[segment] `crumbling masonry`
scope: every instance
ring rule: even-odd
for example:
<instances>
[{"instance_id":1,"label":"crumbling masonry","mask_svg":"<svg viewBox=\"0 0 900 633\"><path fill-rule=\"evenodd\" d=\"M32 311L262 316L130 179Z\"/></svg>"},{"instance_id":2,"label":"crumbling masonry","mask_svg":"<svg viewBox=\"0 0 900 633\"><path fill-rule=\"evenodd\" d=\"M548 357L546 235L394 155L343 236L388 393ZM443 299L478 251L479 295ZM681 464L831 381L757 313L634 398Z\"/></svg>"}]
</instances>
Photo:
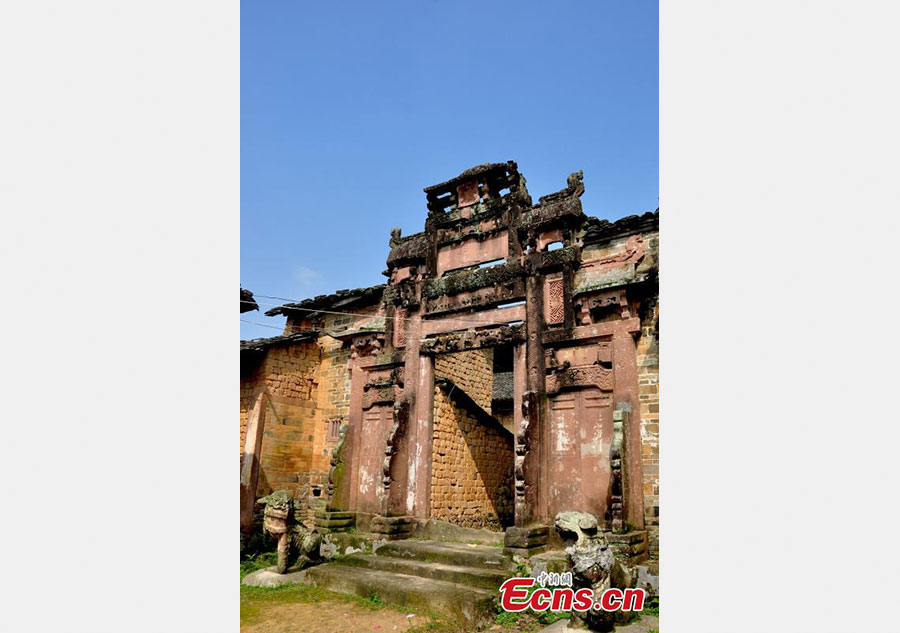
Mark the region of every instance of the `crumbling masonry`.
<instances>
[{"instance_id":1,"label":"crumbling masonry","mask_svg":"<svg viewBox=\"0 0 900 633\"><path fill-rule=\"evenodd\" d=\"M579 511L594 515L616 543L638 558L656 555L658 522L658 211L610 222L584 215L580 199L584 189L581 172L570 175L566 188L533 202L515 162L479 165L446 182L425 188L428 212L424 231L408 236L392 231L384 285L337 293L271 309L266 314L288 316L283 336L241 343L241 457L258 463L258 474L243 476L242 528L250 529L253 500L280 488L292 492L307 523L326 531L350 525L398 539L410 523L431 518L466 527L506 530L508 547L541 545L558 512Z\"/></svg>"}]
</instances>

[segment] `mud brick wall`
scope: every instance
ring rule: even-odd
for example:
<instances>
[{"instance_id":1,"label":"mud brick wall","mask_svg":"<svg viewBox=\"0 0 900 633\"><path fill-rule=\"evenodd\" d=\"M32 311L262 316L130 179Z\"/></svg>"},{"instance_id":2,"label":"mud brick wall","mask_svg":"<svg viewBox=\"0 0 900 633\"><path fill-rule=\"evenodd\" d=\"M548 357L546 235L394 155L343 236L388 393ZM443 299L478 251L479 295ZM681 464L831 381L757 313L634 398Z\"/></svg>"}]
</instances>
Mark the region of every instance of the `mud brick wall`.
<instances>
[{"instance_id":1,"label":"mud brick wall","mask_svg":"<svg viewBox=\"0 0 900 633\"><path fill-rule=\"evenodd\" d=\"M245 443L248 420L258 394L263 391L275 396L301 398L315 389L309 385L315 382L315 373L318 367L320 353L314 341L288 346L270 348L254 372L240 380L240 453L242 458Z\"/></svg>"},{"instance_id":2,"label":"mud brick wall","mask_svg":"<svg viewBox=\"0 0 900 633\"><path fill-rule=\"evenodd\" d=\"M647 312L641 324L641 334L637 344L637 356L641 423L643 486L645 521L648 531L650 556L657 559L659 548L658 538L659 524L659 365L658 332L658 300Z\"/></svg>"},{"instance_id":3,"label":"mud brick wall","mask_svg":"<svg viewBox=\"0 0 900 633\"><path fill-rule=\"evenodd\" d=\"M300 480L311 468L316 420L316 401L318 388L316 377L321 352L314 342L271 347L255 372L241 380L241 454L243 449L249 415L258 394L263 391L269 395L264 411L265 418L257 496L263 496L277 489L289 490L298 498L305 498L309 493L309 484Z\"/></svg>"},{"instance_id":4,"label":"mud brick wall","mask_svg":"<svg viewBox=\"0 0 900 633\"><path fill-rule=\"evenodd\" d=\"M513 440L510 434L480 422L466 411L455 406L441 388L436 388L434 404L433 455L431 490L431 517L466 527L500 530L513 522Z\"/></svg>"},{"instance_id":5,"label":"mud brick wall","mask_svg":"<svg viewBox=\"0 0 900 633\"><path fill-rule=\"evenodd\" d=\"M493 384L493 350L488 348L460 352L440 354L435 359L435 377L448 379L461 389L480 406L487 412L491 411Z\"/></svg>"}]
</instances>

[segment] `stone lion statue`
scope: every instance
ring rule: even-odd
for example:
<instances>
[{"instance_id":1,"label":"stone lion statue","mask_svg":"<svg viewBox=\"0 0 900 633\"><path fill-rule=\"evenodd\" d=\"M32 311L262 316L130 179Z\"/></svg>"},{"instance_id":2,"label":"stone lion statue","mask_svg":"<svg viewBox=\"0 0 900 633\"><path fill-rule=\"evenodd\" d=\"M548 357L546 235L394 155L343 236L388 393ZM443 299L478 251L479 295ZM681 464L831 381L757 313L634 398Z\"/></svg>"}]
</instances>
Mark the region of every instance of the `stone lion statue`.
<instances>
[{"instance_id":1,"label":"stone lion statue","mask_svg":"<svg viewBox=\"0 0 900 633\"><path fill-rule=\"evenodd\" d=\"M319 550L321 535L306 528L294 520L294 498L288 491L278 490L259 501L265 504L263 528L265 532L277 539L277 551L278 557L277 572L283 574L292 569L296 570L320 562Z\"/></svg>"},{"instance_id":2,"label":"stone lion statue","mask_svg":"<svg viewBox=\"0 0 900 633\"><path fill-rule=\"evenodd\" d=\"M607 540L594 516L585 512L569 511L560 513L555 517L554 526L566 545L565 549L567 560L573 571L573 581L576 588L590 587L593 591L596 603L605 590L611 587L623 589L634 586L634 571L619 562L610 548ZM586 612L577 612L577 616L592 630L603 631L611 631L616 621L624 621L633 617L632 613L618 612L614 613L600 610L591 610Z\"/></svg>"}]
</instances>

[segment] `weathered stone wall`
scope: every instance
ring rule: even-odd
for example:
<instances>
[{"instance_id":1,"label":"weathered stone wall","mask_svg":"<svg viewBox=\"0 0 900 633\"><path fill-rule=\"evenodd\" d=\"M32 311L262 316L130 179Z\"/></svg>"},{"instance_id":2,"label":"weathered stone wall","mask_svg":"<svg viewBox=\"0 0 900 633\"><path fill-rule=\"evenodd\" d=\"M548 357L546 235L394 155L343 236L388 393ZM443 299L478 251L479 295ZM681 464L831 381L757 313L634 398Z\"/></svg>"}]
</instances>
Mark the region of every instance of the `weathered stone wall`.
<instances>
[{"instance_id":1,"label":"weathered stone wall","mask_svg":"<svg viewBox=\"0 0 900 633\"><path fill-rule=\"evenodd\" d=\"M433 454L430 509L432 517L466 527L501 530L513 522L513 436L499 429L480 422L469 413L455 405L440 388L436 388L434 403Z\"/></svg>"},{"instance_id":2,"label":"weathered stone wall","mask_svg":"<svg viewBox=\"0 0 900 633\"><path fill-rule=\"evenodd\" d=\"M341 341L327 336L321 336L319 340L321 360L318 372L319 388L318 406L320 423L318 429L322 436L321 449L316 456L315 464L317 468L327 473L331 459L330 452L336 443L327 439L329 420L338 419L343 426L349 422L350 380L349 363L351 352ZM324 327L325 331L333 331L358 321L357 318L345 315L325 315Z\"/></svg>"},{"instance_id":3,"label":"weathered stone wall","mask_svg":"<svg viewBox=\"0 0 900 633\"><path fill-rule=\"evenodd\" d=\"M451 381L487 412L491 412L491 407L493 387L493 350L489 348L461 352L438 354L435 359L435 378L445 378Z\"/></svg>"},{"instance_id":4,"label":"weathered stone wall","mask_svg":"<svg viewBox=\"0 0 900 633\"><path fill-rule=\"evenodd\" d=\"M300 499L308 494L309 480L303 477L311 471L316 420L316 400L318 387L315 374L319 364L320 351L314 342L270 347L254 373L241 379L241 453L242 455L249 415L258 394L264 391L268 396L264 410L265 418L257 496L263 496L276 489L290 490Z\"/></svg>"},{"instance_id":5,"label":"weathered stone wall","mask_svg":"<svg viewBox=\"0 0 900 633\"><path fill-rule=\"evenodd\" d=\"M648 311L641 325L641 336L638 341L637 349L638 374L641 423L643 486L645 521L648 531L650 556L654 558L658 557L659 505L659 389L658 300Z\"/></svg>"}]
</instances>

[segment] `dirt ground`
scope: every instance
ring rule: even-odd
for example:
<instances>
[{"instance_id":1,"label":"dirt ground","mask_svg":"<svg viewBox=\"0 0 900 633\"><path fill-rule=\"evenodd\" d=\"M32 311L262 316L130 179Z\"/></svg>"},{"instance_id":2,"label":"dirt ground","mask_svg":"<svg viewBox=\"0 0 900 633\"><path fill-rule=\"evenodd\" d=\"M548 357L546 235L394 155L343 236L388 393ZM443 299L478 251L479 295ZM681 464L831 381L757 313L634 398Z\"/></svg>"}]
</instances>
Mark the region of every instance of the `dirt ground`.
<instances>
[{"instance_id":1,"label":"dirt ground","mask_svg":"<svg viewBox=\"0 0 900 633\"><path fill-rule=\"evenodd\" d=\"M243 633L468 633L458 624L448 622L439 616L402 610L386 605L380 601L336 593L302 584L294 584L273 588L241 587L240 628ZM536 633L548 627L531 615L523 614L514 621L491 626L486 630L490 633ZM647 614L638 621L625 626L617 627L617 633L657 633L659 624L657 618ZM566 631L564 622L557 622L552 631Z\"/></svg>"},{"instance_id":2,"label":"dirt ground","mask_svg":"<svg viewBox=\"0 0 900 633\"><path fill-rule=\"evenodd\" d=\"M262 609L260 613L261 618L254 623L241 626L241 633L368 633L373 632L386 633L409 631L412 626L418 627L429 622L428 616L416 616L409 618L405 614L389 609L373 610L352 604L328 601L314 604L300 603L275 605Z\"/></svg>"}]
</instances>

